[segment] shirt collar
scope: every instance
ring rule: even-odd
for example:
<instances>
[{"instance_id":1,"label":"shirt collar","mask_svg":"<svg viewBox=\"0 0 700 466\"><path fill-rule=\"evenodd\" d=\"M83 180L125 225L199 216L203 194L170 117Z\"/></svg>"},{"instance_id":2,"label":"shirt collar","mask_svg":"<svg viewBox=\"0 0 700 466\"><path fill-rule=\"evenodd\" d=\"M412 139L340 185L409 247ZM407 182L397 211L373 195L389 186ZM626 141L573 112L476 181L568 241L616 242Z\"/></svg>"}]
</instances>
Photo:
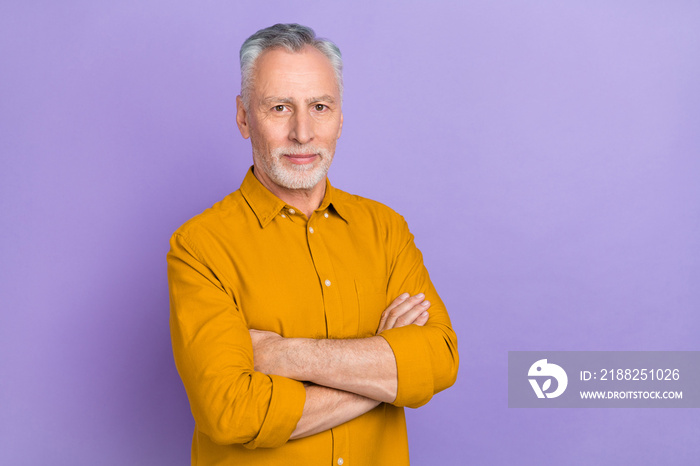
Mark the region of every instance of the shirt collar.
<instances>
[{"instance_id":1,"label":"shirt collar","mask_svg":"<svg viewBox=\"0 0 700 466\"><path fill-rule=\"evenodd\" d=\"M240 190L243 196L253 211L262 227L266 227L280 212L288 205L276 196L263 185L255 176L253 172L253 167L251 166L246 175L241 185ZM324 197L321 204L317 210L324 210L328 209L333 211L342 219L347 223L347 218L344 212L345 208L339 200L334 201L334 197L337 198L340 196L334 195L336 190L330 183L326 176L326 188Z\"/></svg>"}]
</instances>

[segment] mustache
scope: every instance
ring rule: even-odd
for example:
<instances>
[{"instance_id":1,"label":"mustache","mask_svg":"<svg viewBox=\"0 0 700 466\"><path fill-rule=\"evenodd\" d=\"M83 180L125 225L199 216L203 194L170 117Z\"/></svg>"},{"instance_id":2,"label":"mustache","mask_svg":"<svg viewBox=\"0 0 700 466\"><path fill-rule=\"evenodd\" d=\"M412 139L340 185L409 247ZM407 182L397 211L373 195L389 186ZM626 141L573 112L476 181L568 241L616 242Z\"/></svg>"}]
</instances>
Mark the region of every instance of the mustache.
<instances>
[{"instance_id":1,"label":"mustache","mask_svg":"<svg viewBox=\"0 0 700 466\"><path fill-rule=\"evenodd\" d=\"M280 158L284 155L295 155L316 154L321 156L322 158L330 156L330 151L324 148L315 146L311 144L306 144L304 145L299 145L287 147L280 147L276 148L271 151L271 155L276 158Z\"/></svg>"}]
</instances>

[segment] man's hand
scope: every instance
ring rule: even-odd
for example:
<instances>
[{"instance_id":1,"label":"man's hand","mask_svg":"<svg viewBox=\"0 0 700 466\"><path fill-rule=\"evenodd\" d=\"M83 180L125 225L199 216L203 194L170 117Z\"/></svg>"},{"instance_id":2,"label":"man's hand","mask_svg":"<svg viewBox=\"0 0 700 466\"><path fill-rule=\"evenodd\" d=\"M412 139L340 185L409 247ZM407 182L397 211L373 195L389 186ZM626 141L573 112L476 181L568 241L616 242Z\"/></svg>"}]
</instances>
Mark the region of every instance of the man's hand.
<instances>
[{"instance_id":1,"label":"man's hand","mask_svg":"<svg viewBox=\"0 0 700 466\"><path fill-rule=\"evenodd\" d=\"M423 292L411 297L408 293L403 293L392 302L382 314L376 334L388 329L401 327L413 324L421 326L425 325L429 318L427 310L430 306L430 302L425 299Z\"/></svg>"},{"instance_id":2,"label":"man's hand","mask_svg":"<svg viewBox=\"0 0 700 466\"><path fill-rule=\"evenodd\" d=\"M254 357L254 370L267 374L284 375L285 373L281 356L283 356L288 348L283 348L286 342L283 337L274 332L251 329L249 331L252 341Z\"/></svg>"}]
</instances>

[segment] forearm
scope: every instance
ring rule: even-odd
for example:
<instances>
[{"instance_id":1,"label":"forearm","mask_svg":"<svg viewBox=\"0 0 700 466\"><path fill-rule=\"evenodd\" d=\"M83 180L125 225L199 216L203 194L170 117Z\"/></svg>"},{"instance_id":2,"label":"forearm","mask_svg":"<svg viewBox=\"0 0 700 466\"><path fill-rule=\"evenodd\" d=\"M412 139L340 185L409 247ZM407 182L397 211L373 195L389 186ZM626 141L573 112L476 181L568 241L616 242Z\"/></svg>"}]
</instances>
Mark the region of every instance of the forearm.
<instances>
[{"instance_id":1,"label":"forearm","mask_svg":"<svg viewBox=\"0 0 700 466\"><path fill-rule=\"evenodd\" d=\"M306 365L300 366L302 379L311 381L317 384L348 391L383 402L393 402L396 397L397 389L397 377L396 362L393 351L385 339L379 336L369 338L340 340L313 340L300 346L301 361L305 361Z\"/></svg>"},{"instance_id":2,"label":"forearm","mask_svg":"<svg viewBox=\"0 0 700 466\"><path fill-rule=\"evenodd\" d=\"M345 391L314 385L306 386L306 399L301 417L290 439L296 439L306 437L330 429L355 418L371 410L379 405L378 401Z\"/></svg>"},{"instance_id":3,"label":"forearm","mask_svg":"<svg viewBox=\"0 0 700 466\"><path fill-rule=\"evenodd\" d=\"M265 361L256 360L256 366L265 366L267 372L302 381L308 381L320 385L350 392L383 402L393 402L397 392L397 376L396 361L391 348L384 338L376 336L362 339L310 339L300 338L278 339L275 344L280 345L275 352L275 363L272 367Z\"/></svg>"}]
</instances>

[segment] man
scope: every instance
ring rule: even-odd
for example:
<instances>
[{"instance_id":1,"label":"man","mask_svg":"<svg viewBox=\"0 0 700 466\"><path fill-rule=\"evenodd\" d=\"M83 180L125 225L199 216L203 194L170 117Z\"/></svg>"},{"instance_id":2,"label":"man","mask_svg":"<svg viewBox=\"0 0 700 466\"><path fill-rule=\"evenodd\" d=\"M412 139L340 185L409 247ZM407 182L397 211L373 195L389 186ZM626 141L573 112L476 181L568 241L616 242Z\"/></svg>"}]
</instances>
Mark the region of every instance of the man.
<instances>
[{"instance_id":1,"label":"man","mask_svg":"<svg viewBox=\"0 0 700 466\"><path fill-rule=\"evenodd\" d=\"M192 449L192 464L401 465L409 462L403 406L418 407L455 382L458 363L456 338L446 311L431 282L404 219L386 206L333 188L326 177L342 127L342 63L339 50L331 41L316 39L313 30L296 24L279 24L253 34L241 48L242 91L237 100L237 123L242 136L251 140L254 162L239 190L183 225L172 237L168 260L171 306L171 332L175 361L187 392L196 425Z\"/></svg>"}]
</instances>

